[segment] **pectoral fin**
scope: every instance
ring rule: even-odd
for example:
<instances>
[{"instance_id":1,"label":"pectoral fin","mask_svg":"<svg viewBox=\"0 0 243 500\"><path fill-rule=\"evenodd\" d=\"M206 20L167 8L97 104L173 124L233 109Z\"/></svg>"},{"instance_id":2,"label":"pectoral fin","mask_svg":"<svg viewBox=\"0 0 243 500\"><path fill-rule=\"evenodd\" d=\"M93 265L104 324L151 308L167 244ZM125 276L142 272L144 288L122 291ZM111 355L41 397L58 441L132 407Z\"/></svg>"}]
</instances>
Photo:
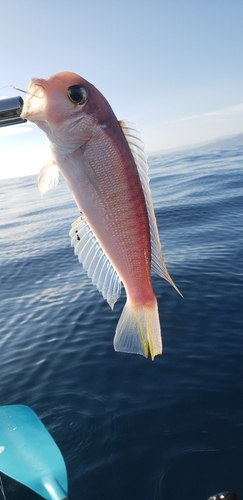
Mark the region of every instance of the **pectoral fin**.
<instances>
[{"instance_id":1,"label":"pectoral fin","mask_svg":"<svg viewBox=\"0 0 243 500\"><path fill-rule=\"evenodd\" d=\"M78 149L72 153L70 157L72 162L74 163L75 167L81 170L90 183L99 196L101 196L98 179L97 178L88 159L85 155L81 150L80 148Z\"/></svg>"}]
</instances>

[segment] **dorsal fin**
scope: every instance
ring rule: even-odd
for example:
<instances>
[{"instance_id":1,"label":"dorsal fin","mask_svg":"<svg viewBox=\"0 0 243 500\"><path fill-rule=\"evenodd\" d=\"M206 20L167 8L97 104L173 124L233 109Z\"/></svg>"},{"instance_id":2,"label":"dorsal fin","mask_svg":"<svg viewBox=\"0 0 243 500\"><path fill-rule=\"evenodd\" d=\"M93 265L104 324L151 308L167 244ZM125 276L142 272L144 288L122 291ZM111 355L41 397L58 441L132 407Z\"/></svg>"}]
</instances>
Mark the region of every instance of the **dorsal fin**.
<instances>
[{"instance_id":1,"label":"dorsal fin","mask_svg":"<svg viewBox=\"0 0 243 500\"><path fill-rule=\"evenodd\" d=\"M71 244L74 248L74 251L83 267L94 284L102 294L104 298L109 304L112 309L115 303L119 297L121 292L121 282L119 277L113 266L101 247L94 234L83 215L72 224L70 232Z\"/></svg>"},{"instance_id":2,"label":"dorsal fin","mask_svg":"<svg viewBox=\"0 0 243 500\"><path fill-rule=\"evenodd\" d=\"M134 124L126 121L120 121L119 123L131 150L135 161L142 186L145 198L150 227L151 247L152 256L151 269L171 284L177 291L181 296L181 294L171 278L164 261L158 230L157 223L154 211L149 183L147 157L144 151L144 144L141 139L140 134L136 129Z\"/></svg>"}]
</instances>

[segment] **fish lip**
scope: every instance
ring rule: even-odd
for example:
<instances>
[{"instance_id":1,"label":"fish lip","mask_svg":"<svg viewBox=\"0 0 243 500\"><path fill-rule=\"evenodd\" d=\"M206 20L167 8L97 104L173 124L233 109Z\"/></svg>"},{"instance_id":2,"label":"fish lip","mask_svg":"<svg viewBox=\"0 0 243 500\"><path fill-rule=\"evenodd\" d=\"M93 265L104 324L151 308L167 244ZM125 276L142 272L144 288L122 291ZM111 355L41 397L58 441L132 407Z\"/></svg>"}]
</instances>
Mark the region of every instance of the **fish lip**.
<instances>
[{"instance_id":1,"label":"fish lip","mask_svg":"<svg viewBox=\"0 0 243 500\"><path fill-rule=\"evenodd\" d=\"M43 98L45 94L45 86L44 84L45 80L43 79L35 78L31 78L30 82L27 89L27 94L30 98L35 97Z\"/></svg>"},{"instance_id":2,"label":"fish lip","mask_svg":"<svg viewBox=\"0 0 243 500\"><path fill-rule=\"evenodd\" d=\"M26 92L26 100L25 98L23 109L20 116L24 119L28 119L32 121L39 115L40 109L44 107L43 99L44 99L46 95L45 90L44 79L36 78L31 78Z\"/></svg>"}]
</instances>

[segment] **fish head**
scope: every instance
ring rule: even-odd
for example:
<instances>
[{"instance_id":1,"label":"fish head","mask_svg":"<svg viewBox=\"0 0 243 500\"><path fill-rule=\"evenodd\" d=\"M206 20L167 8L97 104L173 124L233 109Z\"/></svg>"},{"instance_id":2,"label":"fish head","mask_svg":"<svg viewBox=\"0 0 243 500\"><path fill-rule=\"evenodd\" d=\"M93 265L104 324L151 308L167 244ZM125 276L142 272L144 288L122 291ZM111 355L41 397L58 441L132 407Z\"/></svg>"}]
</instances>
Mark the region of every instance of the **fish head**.
<instances>
[{"instance_id":1,"label":"fish head","mask_svg":"<svg viewBox=\"0 0 243 500\"><path fill-rule=\"evenodd\" d=\"M27 91L27 97L25 101L21 117L37 124L46 134L50 141L53 148L68 151L74 150L81 146L94 137L100 127L106 127L112 118L116 118L108 103L101 93L91 84L77 74L68 72L63 72L51 76L45 79L39 78L31 78Z\"/></svg>"}]
</instances>

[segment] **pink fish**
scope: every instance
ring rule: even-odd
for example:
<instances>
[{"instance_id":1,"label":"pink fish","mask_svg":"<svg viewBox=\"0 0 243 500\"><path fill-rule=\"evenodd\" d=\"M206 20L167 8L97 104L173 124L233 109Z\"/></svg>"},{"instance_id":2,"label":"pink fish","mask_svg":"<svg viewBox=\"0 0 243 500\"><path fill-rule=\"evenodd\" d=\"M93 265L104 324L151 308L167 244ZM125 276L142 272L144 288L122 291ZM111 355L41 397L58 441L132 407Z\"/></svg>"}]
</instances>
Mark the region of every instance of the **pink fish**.
<instances>
[{"instance_id":1,"label":"pink fish","mask_svg":"<svg viewBox=\"0 0 243 500\"><path fill-rule=\"evenodd\" d=\"M31 78L21 117L37 124L45 133L50 141L51 159L41 170L39 178L39 190L43 194L58 182L59 169L66 181L82 215L73 224L70 232L71 240L74 250L88 275L112 308L120 295L122 282L126 290L127 300L117 326L114 341L114 348L118 351L141 354L147 357L149 352L152 359L163 352L157 302L151 283L151 268L175 287L164 262L149 185L147 162L140 136L132 124L122 121L118 121L108 102L94 86L78 75L68 72L63 72L44 79Z\"/></svg>"}]
</instances>

